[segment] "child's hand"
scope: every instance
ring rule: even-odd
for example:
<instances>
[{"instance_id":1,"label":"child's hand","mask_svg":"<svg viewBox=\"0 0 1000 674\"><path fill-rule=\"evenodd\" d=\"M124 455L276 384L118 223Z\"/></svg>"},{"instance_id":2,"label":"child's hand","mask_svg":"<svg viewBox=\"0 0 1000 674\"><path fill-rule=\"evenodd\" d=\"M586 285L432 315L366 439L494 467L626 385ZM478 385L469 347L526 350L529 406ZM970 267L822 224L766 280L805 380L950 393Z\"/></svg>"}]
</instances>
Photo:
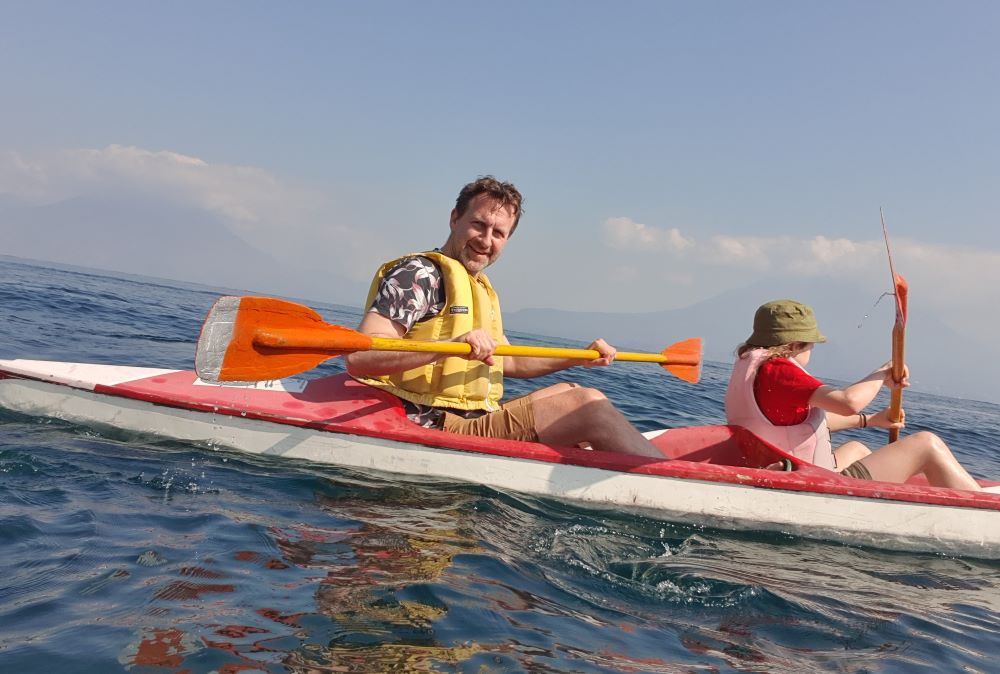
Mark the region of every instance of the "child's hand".
<instances>
[{"instance_id":1,"label":"child's hand","mask_svg":"<svg viewBox=\"0 0 1000 674\"><path fill-rule=\"evenodd\" d=\"M891 429L901 429L905 427L905 410L900 410L900 421L894 422L889 419L889 409L886 408L867 418L867 427L875 427Z\"/></svg>"},{"instance_id":2,"label":"child's hand","mask_svg":"<svg viewBox=\"0 0 1000 674\"><path fill-rule=\"evenodd\" d=\"M884 377L883 381L884 385L890 388L905 388L909 386L909 372L908 367L904 363L903 370L903 374L902 379L897 382L893 377L892 370L892 366L891 361L883 366L884 371Z\"/></svg>"}]
</instances>

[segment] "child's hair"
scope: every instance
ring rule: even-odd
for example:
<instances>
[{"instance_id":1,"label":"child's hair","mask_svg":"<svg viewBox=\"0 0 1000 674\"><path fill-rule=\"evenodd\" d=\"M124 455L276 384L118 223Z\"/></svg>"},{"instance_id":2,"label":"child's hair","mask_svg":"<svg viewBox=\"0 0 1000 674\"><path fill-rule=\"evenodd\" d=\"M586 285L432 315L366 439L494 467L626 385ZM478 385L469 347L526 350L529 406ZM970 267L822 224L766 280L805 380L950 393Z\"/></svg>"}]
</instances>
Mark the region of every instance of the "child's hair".
<instances>
[{"instance_id":1,"label":"child's hair","mask_svg":"<svg viewBox=\"0 0 1000 674\"><path fill-rule=\"evenodd\" d=\"M753 349L761 348L767 350L769 359L778 358L791 358L799 352L808 343L800 342L793 342L791 343L767 347L756 346L746 343L741 344L737 349L737 356L741 357Z\"/></svg>"}]
</instances>

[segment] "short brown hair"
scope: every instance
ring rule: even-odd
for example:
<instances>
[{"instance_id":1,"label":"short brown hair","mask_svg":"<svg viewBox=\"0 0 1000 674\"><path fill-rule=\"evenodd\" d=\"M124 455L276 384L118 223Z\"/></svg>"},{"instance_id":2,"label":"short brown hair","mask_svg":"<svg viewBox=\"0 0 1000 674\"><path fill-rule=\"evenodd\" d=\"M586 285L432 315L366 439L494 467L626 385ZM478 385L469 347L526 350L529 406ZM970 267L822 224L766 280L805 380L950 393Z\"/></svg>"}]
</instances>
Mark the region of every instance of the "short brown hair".
<instances>
[{"instance_id":1,"label":"short brown hair","mask_svg":"<svg viewBox=\"0 0 1000 674\"><path fill-rule=\"evenodd\" d=\"M499 207L510 208L514 215L514 222L511 232L516 228L522 213L522 196L515 186L509 182L502 182L491 175L479 176L475 181L463 186L456 200L455 209L458 217L463 216L471 201L480 194L485 194L497 202Z\"/></svg>"}]
</instances>

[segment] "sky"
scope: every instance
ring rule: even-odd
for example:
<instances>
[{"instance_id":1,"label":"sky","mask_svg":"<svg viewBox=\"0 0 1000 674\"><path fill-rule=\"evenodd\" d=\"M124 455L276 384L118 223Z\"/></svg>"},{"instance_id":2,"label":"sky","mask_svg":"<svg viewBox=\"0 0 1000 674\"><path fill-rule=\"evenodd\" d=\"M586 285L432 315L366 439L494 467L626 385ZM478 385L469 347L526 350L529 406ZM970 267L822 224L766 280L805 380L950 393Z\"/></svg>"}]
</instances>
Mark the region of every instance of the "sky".
<instances>
[{"instance_id":1,"label":"sky","mask_svg":"<svg viewBox=\"0 0 1000 674\"><path fill-rule=\"evenodd\" d=\"M443 244L450 210L461 185L487 173L515 183L525 195L525 216L500 261L489 272L507 311L532 308L611 312L643 312L682 308L767 278L786 279L790 297L802 280L821 281L834 297L843 283L869 288L872 303L889 288L879 211L884 209L898 269L909 280L912 300L957 333L986 340L1000 331L1000 39L1000 4L988 1L740 2L245 2L0 2L0 227L31 210L59 204L66 219L81 202L145 204L151 211L201 214L173 229L188 251L146 246L171 277L358 305L375 267L385 259ZM127 229L80 216L77 236L49 236L43 251L23 247L11 228L1 253L115 266L107 257L81 254L81 236L114 253ZM206 235L214 226L263 255L272 273L240 276L221 261L228 238ZM135 247L120 255L124 272L145 265ZM942 345L957 359L976 359L979 352Z\"/></svg>"}]
</instances>

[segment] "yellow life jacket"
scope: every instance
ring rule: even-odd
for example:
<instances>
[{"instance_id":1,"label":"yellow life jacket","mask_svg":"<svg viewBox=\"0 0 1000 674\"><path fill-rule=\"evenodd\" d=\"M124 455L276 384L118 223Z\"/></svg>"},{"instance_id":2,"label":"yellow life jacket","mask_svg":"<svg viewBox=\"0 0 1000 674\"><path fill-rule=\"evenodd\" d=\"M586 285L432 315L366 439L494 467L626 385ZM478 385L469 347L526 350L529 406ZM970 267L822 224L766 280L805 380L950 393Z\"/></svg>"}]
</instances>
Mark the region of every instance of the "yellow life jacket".
<instances>
[{"instance_id":1,"label":"yellow life jacket","mask_svg":"<svg viewBox=\"0 0 1000 674\"><path fill-rule=\"evenodd\" d=\"M399 397L417 404L468 410L496 410L503 395L503 357L495 357L494 366L487 366L483 362L456 357L445 357L427 365L402 372L375 377L358 377L365 383L388 391ZM436 262L442 272L445 289L445 306L435 317L415 323L403 339L439 341L453 338L475 329L485 329L497 343L501 343L503 332L499 301L486 275L482 272L473 278L459 261L438 252L424 252L399 258L380 266L372 282L365 306L371 308L384 275L403 261L416 256L426 257Z\"/></svg>"}]
</instances>

